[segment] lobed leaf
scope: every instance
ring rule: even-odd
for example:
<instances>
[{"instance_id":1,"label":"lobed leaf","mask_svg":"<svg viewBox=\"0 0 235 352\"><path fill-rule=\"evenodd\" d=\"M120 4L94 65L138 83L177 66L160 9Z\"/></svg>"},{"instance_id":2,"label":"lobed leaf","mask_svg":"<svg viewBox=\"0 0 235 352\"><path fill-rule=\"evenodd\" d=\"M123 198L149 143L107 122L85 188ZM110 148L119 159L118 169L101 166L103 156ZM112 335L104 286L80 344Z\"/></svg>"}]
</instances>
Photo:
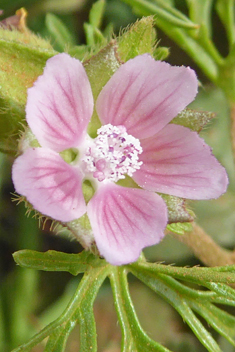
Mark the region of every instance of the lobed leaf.
<instances>
[{"instance_id":1,"label":"lobed leaf","mask_svg":"<svg viewBox=\"0 0 235 352\"><path fill-rule=\"evenodd\" d=\"M160 264L143 262L139 261L129 265L130 271L137 270L147 275L151 273L151 274L155 275L164 274L168 275L180 280L191 282L202 285L213 282L218 283L223 283L230 284L235 283L235 265L220 267L207 268L201 267L186 268Z\"/></svg>"},{"instance_id":2,"label":"lobed leaf","mask_svg":"<svg viewBox=\"0 0 235 352\"><path fill-rule=\"evenodd\" d=\"M137 277L142 281L154 291L162 297L175 308L192 330L202 344L206 347L209 352L222 352L218 345L209 332L208 332L200 321L193 312L188 303L186 298L179 292L172 287L172 279L165 275L160 274L157 276L150 274L143 273L139 271L135 271L134 274Z\"/></svg>"},{"instance_id":3,"label":"lobed leaf","mask_svg":"<svg viewBox=\"0 0 235 352\"><path fill-rule=\"evenodd\" d=\"M171 24L175 26L181 27L183 28L194 29L198 27L198 25L192 22L189 18L184 15L179 11L175 9L169 4L162 0L155 0L155 4L148 1L142 0L125 0L123 1L132 6L135 12L140 13L144 16L153 15L157 15L160 19L170 23Z\"/></svg>"},{"instance_id":4,"label":"lobed leaf","mask_svg":"<svg viewBox=\"0 0 235 352\"><path fill-rule=\"evenodd\" d=\"M193 23L204 24L207 30L208 35L211 36L211 14L212 10L213 0L186 0L189 10L189 16Z\"/></svg>"},{"instance_id":5,"label":"lobed leaf","mask_svg":"<svg viewBox=\"0 0 235 352\"><path fill-rule=\"evenodd\" d=\"M233 45L235 40L235 32L234 17L234 13L235 7L234 0L225 0L227 1L221 0L217 0L216 3L215 7L220 19L224 26L226 31L229 43L230 49Z\"/></svg>"},{"instance_id":6,"label":"lobed leaf","mask_svg":"<svg viewBox=\"0 0 235 352\"><path fill-rule=\"evenodd\" d=\"M110 275L110 279L113 292L115 306L118 316L119 321L122 331L122 352L144 352L142 351L151 352L171 352L161 345L149 338L147 334L143 330L139 322L129 293L125 269L116 267L114 267Z\"/></svg>"},{"instance_id":7,"label":"lobed leaf","mask_svg":"<svg viewBox=\"0 0 235 352\"><path fill-rule=\"evenodd\" d=\"M71 254L50 250L44 253L39 252L31 250L21 250L14 253L13 257L16 263L22 267L25 267L38 270L49 271L65 271L70 273L73 275L77 275L86 271L92 268L96 268L104 266L108 264L103 260L99 259L98 257L93 255L88 251L84 251L78 254Z\"/></svg>"}]
</instances>

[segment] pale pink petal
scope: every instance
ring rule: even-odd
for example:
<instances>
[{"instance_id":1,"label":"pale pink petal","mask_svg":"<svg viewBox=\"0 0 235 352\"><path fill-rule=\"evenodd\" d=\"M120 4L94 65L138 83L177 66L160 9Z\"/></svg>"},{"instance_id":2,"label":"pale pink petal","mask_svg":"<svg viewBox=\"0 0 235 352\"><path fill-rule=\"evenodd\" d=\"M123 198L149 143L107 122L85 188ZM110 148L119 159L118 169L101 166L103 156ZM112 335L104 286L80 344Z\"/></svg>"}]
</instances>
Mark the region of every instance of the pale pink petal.
<instances>
[{"instance_id":1,"label":"pale pink petal","mask_svg":"<svg viewBox=\"0 0 235 352\"><path fill-rule=\"evenodd\" d=\"M43 75L39 77L32 88L28 89L28 98L26 108L26 119L32 131L35 135L42 146L47 147L58 152L71 147L77 147L85 132L93 110L93 98L89 81L81 62L64 53L54 56L48 60L44 70Z\"/></svg>"},{"instance_id":2,"label":"pale pink petal","mask_svg":"<svg viewBox=\"0 0 235 352\"><path fill-rule=\"evenodd\" d=\"M194 71L189 68L183 67L174 67L165 62L155 61L148 53L141 56L138 56L122 65L114 74L102 90L97 101L96 108L100 119L103 124L124 125L127 129L128 133L140 139L150 137L159 131L193 100L197 92L198 83Z\"/></svg>"},{"instance_id":3,"label":"pale pink petal","mask_svg":"<svg viewBox=\"0 0 235 352\"><path fill-rule=\"evenodd\" d=\"M167 223L167 208L162 198L154 193L138 189L126 188L112 184L107 184L100 188L88 204L87 211L93 231L96 243L101 255L109 262L114 265L120 265L129 263L137 260L143 248L158 243L164 235L164 229Z\"/></svg>"},{"instance_id":4,"label":"pale pink petal","mask_svg":"<svg viewBox=\"0 0 235 352\"><path fill-rule=\"evenodd\" d=\"M86 205L83 197L82 188L82 176L81 172L68 164L56 153L48 149L40 148L33 149L29 148L26 152L17 158L13 164L12 177L16 192L26 197L28 201L32 204L34 208L43 214L63 222L67 222L81 217L86 211Z\"/></svg>"},{"instance_id":5,"label":"pale pink petal","mask_svg":"<svg viewBox=\"0 0 235 352\"><path fill-rule=\"evenodd\" d=\"M191 199L206 199L217 198L226 191L228 180L227 175L225 170L211 153L210 147L200 138L196 132L193 132L189 129L178 125L170 124L157 134L150 138L140 141L144 152L139 156L143 163L140 169L135 172L133 178L138 185L145 189Z\"/></svg>"}]
</instances>

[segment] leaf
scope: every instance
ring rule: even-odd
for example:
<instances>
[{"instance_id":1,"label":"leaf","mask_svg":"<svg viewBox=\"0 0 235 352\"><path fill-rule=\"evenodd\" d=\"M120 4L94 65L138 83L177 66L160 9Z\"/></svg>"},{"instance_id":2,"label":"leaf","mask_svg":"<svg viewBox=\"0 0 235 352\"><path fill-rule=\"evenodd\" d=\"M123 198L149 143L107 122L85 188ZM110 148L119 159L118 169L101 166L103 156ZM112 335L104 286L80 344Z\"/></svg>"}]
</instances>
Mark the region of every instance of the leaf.
<instances>
[{"instance_id":1,"label":"leaf","mask_svg":"<svg viewBox=\"0 0 235 352\"><path fill-rule=\"evenodd\" d=\"M202 344L206 347L209 352L222 352L221 350L211 335L205 328L200 321L195 315L191 309L187 301L186 297L179 291L174 289L172 283L174 279L168 277L168 276L160 274L157 276L151 274L147 275L143 272L135 271L134 275L142 281L154 291L157 293L175 308L192 330Z\"/></svg>"},{"instance_id":2,"label":"leaf","mask_svg":"<svg viewBox=\"0 0 235 352\"><path fill-rule=\"evenodd\" d=\"M154 4L148 1L142 0L123 0L123 1L132 6L135 12L140 13L144 16L153 15L157 15L160 19L170 23L172 25L184 28L190 29L194 29L198 27L198 25L192 22L189 18L184 15L179 11L173 8L167 3L162 0L155 0Z\"/></svg>"},{"instance_id":3,"label":"leaf","mask_svg":"<svg viewBox=\"0 0 235 352\"><path fill-rule=\"evenodd\" d=\"M92 311L93 304L101 285L109 273L111 268L110 265L104 267L92 269L84 275L75 293L64 312L53 322L48 325L26 343L13 350L12 352L30 351L35 346L49 336L45 352L60 352L64 351L66 341L68 336L77 323L81 325L81 331L80 352L86 352L88 351L95 352L97 348L96 335L96 330L93 309Z\"/></svg>"},{"instance_id":4,"label":"leaf","mask_svg":"<svg viewBox=\"0 0 235 352\"><path fill-rule=\"evenodd\" d=\"M213 112L202 111L198 111L190 109L184 109L170 122L176 124L189 128L194 131L199 132L211 121L211 119L215 117L215 113Z\"/></svg>"},{"instance_id":5,"label":"leaf","mask_svg":"<svg viewBox=\"0 0 235 352\"><path fill-rule=\"evenodd\" d=\"M38 270L49 271L67 271L73 275L77 275L90 269L94 267L102 267L108 264L105 261L100 259L96 256L92 255L89 251L84 251L78 254L71 254L50 250L44 253L39 252L31 250L21 250L14 253L13 257L16 263L22 267L25 267Z\"/></svg>"},{"instance_id":6,"label":"leaf","mask_svg":"<svg viewBox=\"0 0 235 352\"><path fill-rule=\"evenodd\" d=\"M170 351L148 337L148 336L143 330L139 323L129 292L128 287L125 269L116 267L114 267L110 275L110 279L113 292L115 306L118 316L119 321L122 331L122 352L164 352L170 352Z\"/></svg>"},{"instance_id":7,"label":"leaf","mask_svg":"<svg viewBox=\"0 0 235 352\"><path fill-rule=\"evenodd\" d=\"M92 6L89 15L89 23L95 28L100 28L104 12L105 8L105 1L103 0L97 0Z\"/></svg>"},{"instance_id":8,"label":"leaf","mask_svg":"<svg viewBox=\"0 0 235 352\"><path fill-rule=\"evenodd\" d=\"M145 16L151 15L155 15L155 22L158 27L163 31L173 40L190 56L212 81L212 82L216 82L218 77L219 71L218 64L221 65L221 57L215 49L211 41L207 40L205 45L203 47L198 40L198 25L193 24L190 31L186 27L182 26L182 22L178 23L172 20L169 16L165 16L165 9L163 15L160 14L159 9L160 5L156 8L156 5L144 0L121 0L130 5L134 10L138 9L138 13ZM170 8L172 10L177 11L177 15L180 17L180 21L182 21L185 23L181 16L185 17L181 12L174 9ZM202 41L205 41L205 37L201 36ZM161 0L161 6L163 11L163 5ZM210 49L208 53L208 45ZM159 0L155 0L159 3ZM165 6L170 6L166 4ZM173 16L175 20L175 16L173 15Z\"/></svg>"},{"instance_id":9,"label":"leaf","mask_svg":"<svg viewBox=\"0 0 235 352\"><path fill-rule=\"evenodd\" d=\"M219 267L208 268L200 267L186 268L167 265L159 264L154 264L140 261L129 265L130 270L138 270L146 274L151 273L155 275L161 274L165 274L173 277L180 280L191 282L195 283L199 285L204 285L211 282L219 283L223 283L230 284L235 283L235 265L231 265Z\"/></svg>"},{"instance_id":10,"label":"leaf","mask_svg":"<svg viewBox=\"0 0 235 352\"><path fill-rule=\"evenodd\" d=\"M175 233L183 235L186 232L191 232L193 230L192 225L191 223L186 222L184 223L173 223L169 225L167 225L167 229L172 232Z\"/></svg>"},{"instance_id":11,"label":"leaf","mask_svg":"<svg viewBox=\"0 0 235 352\"><path fill-rule=\"evenodd\" d=\"M148 53L153 56L154 52L154 48L156 41L156 32L154 28L154 20L153 16L149 16L141 19L136 22L124 31L118 39L118 48L117 50L121 60L125 62L133 58L138 55L145 54L143 53Z\"/></svg>"},{"instance_id":12,"label":"leaf","mask_svg":"<svg viewBox=\"0 0 235 352\"><path fill-rule=\"evenodd\" d=\"M63 52L66 47L70 45L74 45L75 41L68 29L58 16L55 15L50 13L47 13L45 18L45 22L47 29L49 32L53 45L55 49L61 52Z\"/></svg>"},{"instance_id":13,"label":"leaf","mask_svg":"<svg viewBox=\"0 0 235 352\"><path fill-rule=\"evenodd\" d=\"M204 24L207 30L208 35L211 36L211 14L212 10L213 0L187 0L187 4L189 9L189 16L192 21L193 22L199 24Z\"/></svg>"},{"instance_id":14,"label":"leaf","mask_svg":"<svg viewBox=\"0 0 235 352\"><path fill-rule=\"evenodd\" d=\"M234 338L235 334L235 317L234 317L228 313L208 302L208 303L203 302L191 301L190 305L196 313L197 313L203 317L212 328L216 330L219 334L223 336L234 346L235 346L235 342Z\"/></svg>"},{"instance_id":15,"label":"leaf","mask_svg":"<svg viewBox=\"0 0 235 352\"><path fill-rule=\"evenodd\" d=\"M234 9L235 9L234 5L234 0L225 0L227 1L221 0L217 0L216 3L215 8L220 18L220 19L224 26L226 31L230 47L231 48L234 43L235 38L235 34L234 15Z\"/></svg>"}]
</instances>

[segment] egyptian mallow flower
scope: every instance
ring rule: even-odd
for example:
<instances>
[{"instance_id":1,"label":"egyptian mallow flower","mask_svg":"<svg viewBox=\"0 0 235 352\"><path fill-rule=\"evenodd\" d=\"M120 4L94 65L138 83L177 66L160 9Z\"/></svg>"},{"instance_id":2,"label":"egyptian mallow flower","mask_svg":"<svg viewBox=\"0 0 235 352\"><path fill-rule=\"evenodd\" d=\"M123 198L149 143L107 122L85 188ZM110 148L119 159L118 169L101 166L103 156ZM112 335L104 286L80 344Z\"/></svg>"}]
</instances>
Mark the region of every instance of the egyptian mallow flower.
<instances>
[{"instance_id":1,"label":"egyptian mallow flower","mask_svg":"<svg viewBox=\"0 0 235 352\"><path fill-rule=\"evenodd\" d=\"M184 127L168 123L193 100L197 92L197 77L192 69L184 67L172 67L168 63L157 61L147 54L136 57L121 65L101 91L95 105L102 127L98 129L96 138L91 138L87 133L87 127L93 113L94 105L90 83L81 62L64 53L49 58L43 73L29 90L26 108L26 121L39 143L37 147L24 148L23 153L15 161L13 168L13 179L15 190L29 201L35 209L45 215L64 223L77 219L87 213L97 247L101 255L112 264L119 265L135 261L144 247L158 243L164 235L164 230L167 223L167 209L163 200L156 192L192 199L206 199L215 198L225 192L228 181L225 170L211 153L210 149L196 133ZM86 203L81 186L89 180L94 190L92 198ZM64 156L68 151L76 155L69 164ZM134 182L132 187L127 187L130 177Z\"/></svg>"}]
</instances>

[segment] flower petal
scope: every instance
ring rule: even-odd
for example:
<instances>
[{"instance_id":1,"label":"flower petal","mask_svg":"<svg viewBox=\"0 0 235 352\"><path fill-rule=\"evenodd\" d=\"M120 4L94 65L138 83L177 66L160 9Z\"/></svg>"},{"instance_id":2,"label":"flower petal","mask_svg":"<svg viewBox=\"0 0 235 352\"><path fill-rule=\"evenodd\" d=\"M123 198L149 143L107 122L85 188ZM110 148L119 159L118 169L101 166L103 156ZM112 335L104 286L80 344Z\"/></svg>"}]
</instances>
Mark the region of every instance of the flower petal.
<instances>
[{"instance_id":1,"label":"flower petal","mask_svg":"<svg viewBox=\"0 0 235 352\"><path fill-rule=\"evenodd\" d=\"M140 169L135 172L133 178L137 184L145 189L191 199L208 199L217 198L226 191L228 180L227 175L225 170L211 153L211 148L200 138L196 132L193 132L189 129L178 125L170 124L153 137L140 141L144 152L139 156L143 163Z\"/></svg>"},{"instance_id":2,"label":"flower petal","mask_svg":"<svg viewBox=\"0 0 235 352\"><path fill-rule=\"evenodd\" d=\"M101 255L109 262L114 265L120 265L129 263L137 260L143 248L158 243L164 235L164 229L167 223L167 208L162 198L154 193L138 189L126 188L113 184L106 184L98 190L94 197L90 201L87 207L87 211L93 231L96 243Z\"/></svg>"},{"instance_id":3,"label":"flower petal","mask_svg":"<svg viewBox=\"0 0 235 352\"><path fill-rule=\"evenodd\" d=\"M122 65L111 78L102 90L97 100L96 108L100 119L103 124L123 125L127 128L127 132L135 137L140 139L150 137L159 131L193 100L197 92L198 83L194 71L189 68L183 67L174 67L164 62L156 61L148 54L138 56Z\"/></svg>"},{"instance_id":4,"label":"flower petal","mask_svg":"<svg viewBox=\"0 0 235 352\"><path fill-rule=\"evenodd\" d=\"M93 98L89 81L81 62L71 57L67 54L63 53L55 56L49 59L45 67L43 75L39 77L32 88L28 89L28 98L26 108L26 118L29 125L39 142L43 147L47 147L58 152L71 147L77 147L85 132L93 110Z\"/></svg>"},{"instance_id":5,"label":"flower petal","mask_svg":"<svg viewBox=\"0 0 235 352\"><path fill-rule=\"evenodd\" d=\"M82 188L82 176L81 172L68 164L56 153L48 149L40 148L33 149L29 148L26 152L17 158L13 165L12 177L15 189L18 193L26 197L28 201L32 204L34 208L43 214L58 220L65 222L80 218L86 211L86 205L83 197Z\"/></svg>"}]
</instances>

